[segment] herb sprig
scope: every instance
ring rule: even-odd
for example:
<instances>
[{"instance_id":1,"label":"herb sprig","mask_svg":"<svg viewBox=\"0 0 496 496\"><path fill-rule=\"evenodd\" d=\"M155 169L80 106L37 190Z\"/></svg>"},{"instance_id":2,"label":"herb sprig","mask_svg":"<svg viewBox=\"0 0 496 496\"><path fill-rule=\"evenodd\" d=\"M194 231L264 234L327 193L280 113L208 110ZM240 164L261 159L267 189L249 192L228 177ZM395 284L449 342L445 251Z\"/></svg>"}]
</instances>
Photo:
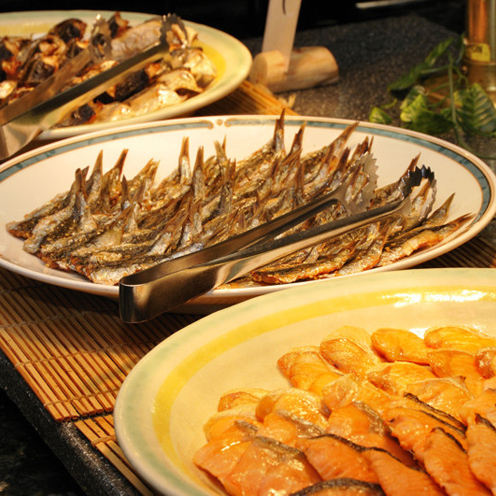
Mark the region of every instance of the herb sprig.
<instances>
[{"instance_id":1,"label":"herb sprig","mask_svg":"<svg viewBox=\"0 0 496 496\"><path fill-rule=\"evenodd\" d=\"M373 107L369 116L369 121L384 124L392 124L394 114L400 121L400 125L409 129L437 136L441 136L453 131L456 143L472 152L465 138L469 136L481 136L496 139L496 108L492 100L479 84L469 82L462 68L464 49L463 36L456 40L448 39L438 44L427 56L424 61L414 66L404 75L389 85L387 89L394 99L386 105ZM438 81L437 87L432 85L432 81ZM496 157L482 157L495 160Z\"/></svg>"}]
</instances>

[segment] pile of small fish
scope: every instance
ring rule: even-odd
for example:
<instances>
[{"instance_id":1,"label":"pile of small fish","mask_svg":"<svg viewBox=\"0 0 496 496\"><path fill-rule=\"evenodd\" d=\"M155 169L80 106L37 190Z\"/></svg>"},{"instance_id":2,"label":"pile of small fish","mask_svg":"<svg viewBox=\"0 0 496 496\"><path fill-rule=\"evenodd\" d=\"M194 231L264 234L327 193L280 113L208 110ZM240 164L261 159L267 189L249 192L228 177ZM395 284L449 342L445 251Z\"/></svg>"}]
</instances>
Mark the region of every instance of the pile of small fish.
<instances>
[{"instance_id":1,"label":"pile of small fish","mask_svg":"<svg viewBox=\"0 0 496 496\"><path fill-rule=\"evenodd\" d=\"M128 179L122 174L127 150L123 151L115 165L104 174L102 151L98 157L92 171L77 169L72 187L18 221L9 222L7 229L13 235L25 239L23 246L26 251L41 258L49 267L79 273L96 283L114 285L123 277L172 258L222 241L281 215L319 196L333 191L346 181L346 198L296 228L302 229L346 217L351 205L358 205L368 199L368 206L379 206L398 198L400 180L419 161L416 156L397 182L378 188L368 171L373 163L373 173L377 168L371 153L372 141L367 137L352 150L346 144L358 124L350 125L332 142L318 150L302 154L302 143L305 124L296 132L290 151L284 149L284 113L276 122L273 137L264 146L237 162L226 155L226 143L215 142L215 155L205 159L203 147L198 148L194 164L190 163L189 140L184 138L177 168L161 181L156 178L158 162L151 159L134 178ZM438 243L462 226L470 216L465 216L446 222L453 195L436 212L429 212L435 197L435 183L426 180L413 191L408 214L362 227L314 247L300 251L230 283L231 287L285 283L351 274L395 262L415 251Z\"/></svg>"},{"instance_id":2,"label":"pile of small fish","mask_svg":"<svg viewBox=\"0 0 496 496\"><path fill-rule=\"evenodd\" d=\"M496 340L467 326L445 326L428 329L423 337L404 329L378 329L371 334L362 328L344 326L331 334L318 345L292 349L278 360L278 367L293 386L270 391L259 388L232 390L220 397L217 410L203 426L207 441L194 455L194 463L217 482L231 495L362 495L393 496L496 495Z\"/></svg>"},{"instance_id":3,"label":"pile of small fish","mask_svg":"<svg viewBox=\"0 0 496 496\"><path fill-rule=\"evenodd\" d=\"M188 25L171 31L167 37L171 49L172 61L159 60L132 74L106 91L91 102L80 107L56 126L61 127L100 122L108 122L144 114L175 105L203 92L216 77L216 68L201 48L195 44L199 34ZM69 60L88 46L89 38L85 36L87 25L83 20L70 18L52 27L49 32L39 37L4 36L0 41L0 109L31 91L52 75ZM92 63L85 67L82 72L68 83L69 88L95 75L144 50L159 40L162 23L161 18L156 17L132 27L117 11L107 22L111 47L111 57L99 63Z\"/></svg>"}]
</instances>

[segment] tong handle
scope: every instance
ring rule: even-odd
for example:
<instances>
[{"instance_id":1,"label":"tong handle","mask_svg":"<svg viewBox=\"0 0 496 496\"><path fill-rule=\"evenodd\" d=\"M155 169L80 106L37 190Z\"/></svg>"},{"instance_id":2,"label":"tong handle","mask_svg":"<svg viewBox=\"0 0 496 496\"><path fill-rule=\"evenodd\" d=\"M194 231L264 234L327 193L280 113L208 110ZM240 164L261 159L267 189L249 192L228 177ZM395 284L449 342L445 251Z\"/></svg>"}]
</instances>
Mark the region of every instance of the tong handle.
<instances>
[{"instance_id":1,"label":"tong handle","mask_svg":"<svg viewBox=\"0 0 496 496\"><path fill-rule=\"evenodd\" d=\"M245 249L214 260L208 263L188 267L151 280L144 284L130 285L136 278L141 277L146 271L123 279L120 284L119 298L121 319L125 322L134 323L151 319L240 276L248 273L254 269L272 262L289 254L309 247L368 224L382 220L401 211L411 201L407 198L389 204L341 219L265 243L258 243Z\"/></svg>"},{"instance_id":2,"label":"tong handle","mask_svg":"<svg viewBox=\"0 0 496 496\"><path fill-rule=\"evenodd\" d=\"M334 191L310 203L239 235L232 237L225 241L198 251L169 260L150 268L122 278L119 284L119 294L121 319L126 322L138 322L152 318L166 311L169 307L166 302L168 297L162 298L161 289L168 284L168 278L176 279L187 270L190 276L194 278L196 273L195 268L200 267L254 245L262 244L266 241L316 215L337 201ZM206 271L201 278L203 282L198 284L199 293L188 299L208 291L214 287L215 282L205 282ZM161 294L151 294L153 290Z\"/></svg>"}]
</instances>

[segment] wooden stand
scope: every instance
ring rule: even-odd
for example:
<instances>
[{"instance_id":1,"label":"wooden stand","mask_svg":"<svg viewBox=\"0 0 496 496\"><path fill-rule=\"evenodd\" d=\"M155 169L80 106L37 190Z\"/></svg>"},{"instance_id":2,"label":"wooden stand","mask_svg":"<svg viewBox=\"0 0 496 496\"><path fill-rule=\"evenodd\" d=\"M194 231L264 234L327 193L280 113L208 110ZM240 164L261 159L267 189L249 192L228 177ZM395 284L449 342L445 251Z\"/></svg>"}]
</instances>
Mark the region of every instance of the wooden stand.
<instances>
[{"instance_id":1,"label":"wooden stand","mask_svg":"<svg viewBox=\"0 0 496 496\"><path fill-rule=\"evenodd\" d=\"M265 28L262 50L254 59L252 68L249 78L249 82L266 86L269 90L275 93L324 85L336 82L339 77L338 65L332 53L326 48L321 46L293 48L294 41L301 0L270 0Z\"/></svg>"},{"instance_id":2,"label":"wooden stand","mask_svg":"<svg viewBox=\"0 0 496 496\"><path fill-rule=\"evenodd\" d=\"M337 82L339 78L339 72L337 63L331 52L323 46L295 48L291 52L287 69L282 54L277 50L259 53L254 59L249 79L254 84L262 84L275 93L319 86Z\"/></svg>"}]
</instances>

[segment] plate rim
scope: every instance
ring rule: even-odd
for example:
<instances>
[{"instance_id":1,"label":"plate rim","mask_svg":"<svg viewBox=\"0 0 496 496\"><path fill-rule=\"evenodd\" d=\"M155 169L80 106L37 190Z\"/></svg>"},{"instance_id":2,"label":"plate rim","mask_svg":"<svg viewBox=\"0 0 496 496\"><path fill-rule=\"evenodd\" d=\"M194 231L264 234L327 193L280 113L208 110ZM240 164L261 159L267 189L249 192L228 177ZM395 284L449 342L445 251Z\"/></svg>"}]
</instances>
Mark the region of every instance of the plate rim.
<instances>
[{"instance_id":1,"label":"plate rim","mask_svg":"<svg viewBox=\"0 0 496 496\"><path fill-rule=\"evenodd\" d=\"M113 129L137 124L150 122L148 115L152 115L151 121L155 121L180 117L191 113L217 101L226 96L240 86L249 74L253 60L251 52L241 41L228 33L207 25L184 19L184 23L196 29L199 34L199 40L202 44L202 36L217 38L221 43L217 45L204 44L217 51L226 65L224 74L201 94L184 101L179 104L144 115L108 122L51 129L44 131L36 137L35 142L41 142L62 139L92 132L106 131L109 126ZM49 22L49 17L60 17L66 19L70 17L94 17L98 14L109 15L120 12L123 17L127 16L137 21L143 21L157 16L157 14L121 10L117 11L84 9L65 10L19 11L0 13L0 28L13 18L25 23L29 19L37 19L37 22ZM227 61L219 48L228 48L239 57L238 63L228 67Z\"/></svg>"},{"instance_id":2,"label":"plate rim","mask_svg":"<svg viewBox=\"0 0 496 496\"><path fill-rule=\"evenodd\" d=\"M408 271L392 271L387 273L367 275L367 289L363 290L351 279L342 278L333 285L326 281L319 289L306 287L290 288L281 293L268 294L238 304L202 318L188 325L165 339L145 355L134 367L125 379L118 393L114 409L114 427L118 443L125 455L141 476L156 489L175 496L203 495L207 492L184 486L189 483L178 472L177 467L167 465L164 470L176 472L169 474L175 486L163 486L163 481L157 484L155 464L160 464L160 460L156 460L150 465L147 459L148 453L140 452L133 443L134 427L131 423L139 417L140 422L139 431L143 431L143 415L150 418L145 419L149 427L153 422L153 407L161 387L177 363L166 362L167 354L172 355L185 345L184 341L191 340L199 329L202 337L213 330L213 337L217 338L229 331L230 321L238 315L238 319L246 315L249 321L251 315L256 314L257 319L272 313L274 308L280 304L277 311L291 310L290 304L302 300L302 306L310 304L304 297L305 293L315 296L317 303L338 298L345 293L347 288L353 287L352 295L378 293L376 281L386 285L386 294L397 292L402 288L408 288L412 293L425 291L426 288L431 288L434 280L437 287L448 288L461 285L460 280L468 280L468 291L471 286L478 289L482 287L493 288L489 291L492 301L496 299L494 295L496 286L493 269L487 268L435 268L433 269L415 269ZM156 379L159 374L163 374L156 384L145 391L137 384ZM148 368L152 365L157 365L158 358L161 369L150 374ZM330 308L328 314L337 313L340 309ZM131 416L126 413L127 407L131 407ZM465 300L470 303L470 295ZM133 394L138 390L138 398ZM151 392L156 395L146 397ZM253 310L261 311L260 315Z\"/></svg>"},{"instance_id":3,"label":"plate rim","mask_svg":"<svg viewBox=\"0 0 496 496\"><path fill-rule=\"evenodd\" d=\"M482 159L457 145L433 136L399 127L349 119L308 116L285 116L285 123L291 122L295 126L304 122L309 126L314 125L345 127L358 121L357 129L363 132L374 131L395 137L414 138L425 144L447 150L461 157L472 165L485 179L489 188L488 195L488 203L480 217L463 232L451 241L449 250L436 255L436 247L430 250L421 251L389 266L370 269L360 274L341 276L339 279L404 269L418 265L456 248L478 235L489 223L496 214L496 175ZM176 118L135 124L78 135L44 145L0 164L0 183L14 172L18 172L33 166L55 151L73 146L81 147L96 140L107 141L128 133L138 133L153 128L168 128L206 121L212 126L221 126L228 120L229 126L261 123L265 125L272 124L280 115L224 115ZM61 278L54 274L37 272L11 261L4 259L0 252L0 266L32 279L65 288L117 299L119 294L118 286L109 286L92 283L81 278ZM286 289L288 285L273 285L271 286L213 290L188 303L186 307L179 307L178 312L186 310L191 313L207 313L213 307L217 309L217 301L227 299L234 302ZM321 281L305 281L290 284L292 288L316 283ZM461 168L465 166L458 163Z\"/></svg>"}]
</instances>

